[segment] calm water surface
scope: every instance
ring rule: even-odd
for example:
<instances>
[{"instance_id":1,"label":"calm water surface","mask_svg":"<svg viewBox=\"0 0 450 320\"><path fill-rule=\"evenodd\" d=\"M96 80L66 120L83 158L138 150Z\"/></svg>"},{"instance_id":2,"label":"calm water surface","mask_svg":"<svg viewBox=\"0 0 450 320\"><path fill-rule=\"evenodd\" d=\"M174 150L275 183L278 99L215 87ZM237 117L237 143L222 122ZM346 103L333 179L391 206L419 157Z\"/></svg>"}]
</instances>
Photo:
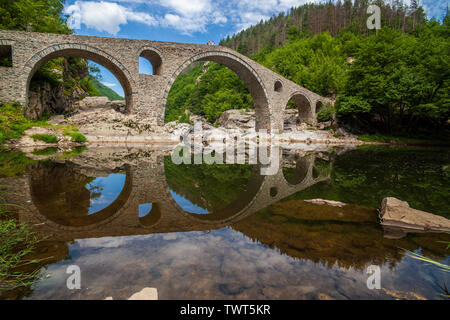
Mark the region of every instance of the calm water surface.
<instances>
[{"instance_id":1,"label":"calm water surface","mask_svg":"<svg viewBox=\"0 0 450 320\"><path fill-rule=\"evenodd\" d=\"M26 158L21 154L3 154L0 158L1 185L7 185L15 190L8 200L25 206L19 213L19 220L32 224L37 233L47 238L38 246L37 257L52 257L41 268L42 279L31 287L1 294L0 298L49 299L102 299L111 296L115 299L125 299L146 287L157 288L160 299L373 299L417 298L440 299L443 285L450 286L450 275L431 265L426 265L405 255L405 249L423 254L443 263L450 263L450 252L441 241L450 241L450 235L443 233L407 233L382 228L379 223L377 210L383 197L392 196L409 202L411 206L450 218L450 151L446 149L367 147L351 150L337 148L318 151L284 150L278 173L272 176L260 176L260 167L249 165L177 165L172 163L169 150L116 149L112 148L88 149L78 156L65 159L43 160L38 156ZM68 290L66 269L69 265L78 265L82 273L82 290ZM369 290L366 286L368 265L378 265L381 269L381 290ZM315 198L341 201L350 204L343 207L320 206L302 200Z\"/></svg>"}]
</instances>

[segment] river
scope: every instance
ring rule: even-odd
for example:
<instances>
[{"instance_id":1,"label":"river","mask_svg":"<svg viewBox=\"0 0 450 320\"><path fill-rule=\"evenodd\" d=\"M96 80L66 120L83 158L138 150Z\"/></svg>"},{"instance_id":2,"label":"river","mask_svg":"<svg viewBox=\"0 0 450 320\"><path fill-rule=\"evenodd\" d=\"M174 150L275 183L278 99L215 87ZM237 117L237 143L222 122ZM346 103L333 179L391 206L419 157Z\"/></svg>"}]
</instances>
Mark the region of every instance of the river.
<instances>
[{"instance_id":1,"label":"river","mask_svg":"<svg viewBox=\"0 0 450 320\"><path fill-rule=\"evenodd\" d=\"M146 287L156 288L160 299L441 299L444 285L450 286L450 273L408 256L405 250L422 254L444 264L450 264L450 251L443 242L450 241L450 234L441 233L400 232L380 226L377 210L383 197L392 196L408 202L411 207L450 218L450 149L410 147L363 146L282 150L277 172L269 176L262 175L259 165L241 164L173 164L170 148L92 148L51 156L57 150L46 150L27 155L16 152L0 153L0 184L9 191L5 196L9 202L19 204L19 221L27 223L44 239L37 247L36 257L48 259L39 266L40 278L34 285L0 293L0 299L103 299L107 297L125 299ZM81 290L70 290L66 285L70 265L77 265L81 271ZM367 284L369 266L380 267L381 289L370 289ZM342 207L316 204L304 200L317 198L344 202Z\"/></svg>"}]
</instances>

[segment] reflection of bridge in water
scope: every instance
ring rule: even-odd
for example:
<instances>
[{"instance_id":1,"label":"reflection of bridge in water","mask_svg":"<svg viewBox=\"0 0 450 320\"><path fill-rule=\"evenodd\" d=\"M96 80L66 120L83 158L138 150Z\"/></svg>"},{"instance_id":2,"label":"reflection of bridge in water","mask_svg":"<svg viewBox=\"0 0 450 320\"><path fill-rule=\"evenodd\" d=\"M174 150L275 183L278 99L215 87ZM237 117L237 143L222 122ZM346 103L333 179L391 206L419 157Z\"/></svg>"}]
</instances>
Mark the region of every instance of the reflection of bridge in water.
<instances>
[{"instance_id":1,"label":"reflection of bridge in water","mask_svg":"<svg viewBox=\"0 0 450 320\"><path fill-rule=\"evenodd\" d=\"M228 226L247 237L290 257L322 264L330 267L335 266L364 270L370 264L394 266L404 258L404 252L398 248L404 248L412 251L421 249L424 254L435 259L444 259L447 255L445 248L439 241L445 240L446 234L425 233L399 238L389 237L379 225L375 209L352 205L341 208L315 205L308 202L285 198L329 179L331 173L330 166L338 163L332 160L337 153L329 154L314 153L301 157L297 152L280 158L279 172L271 176L260 176L260 166L252 167L246 187L234 201L220 210L209 210L211 214L194 214L184 211L170 193L174 182L167 174L169 168L164 159L171 151L104 149L89 149L66 165L59 176L45 173L48 168L30 167L27 174L20 178L3 179L0 184L12 186L7 201L23 205L19 213L19 220L32 224L35 231L49 239L37 245L44 259L51 253L52 259L43 261L42 265L62 260L69 254L69 243L76 239L125 236L213 230ZM104 176L114 172L126 174L124 186L114 201L107 207L90 215L86 211L78 216L58 217L60 211L46 202L52 189L47 185L64 181L64 172L75 168L75 175L86 177ZM139 205L152 203L152 210L143 217L139 217ZM86 206L86 198L80 202L70 203L69 206ZM83 178L71 177L74 182L81 181L78 185L86 186ZM62 189L55 186L53 190Z\"/></svg>"},{"instance_id":2,"label":"reflection of bridge in water","mask_svg":"<svg viewBox=\"0 0 450 320\"><path fill-rule=\"evenodd\" d=\"M116 150L100 153L89 149L84 154L74 160L74 165L89 175L102 175L121 166L121 171L126 173L125 185L116 199L107 207L93 214L68 219L58 216L57 208L47 205L48 201L47 186L52 183L50 176L44 178L34 175L31 167L27 176L8 184L14 185L15 202L25 206L20 211L20 221L35 225L36 231L46 234L53 234L55 240L63 240L98 237L209 230L219 228L239 221L277 201L327 179L318 175L314 167L315 155L297 159L294 175L286 179L283 173L283 167L280 163L278 172L271 176L260 176L260 166L253 166L251 175L246 188L235 201L222 209L203 215L185 212L172 197L164 168L164 154L160 153L149 161L138 158L139 165L121 160L117 164L105 159L117 159ZM143 217L139 217L139 205L152 203L152 210ZM284 160L280 156L280 162Z\"/></svg>"}]
</instances>

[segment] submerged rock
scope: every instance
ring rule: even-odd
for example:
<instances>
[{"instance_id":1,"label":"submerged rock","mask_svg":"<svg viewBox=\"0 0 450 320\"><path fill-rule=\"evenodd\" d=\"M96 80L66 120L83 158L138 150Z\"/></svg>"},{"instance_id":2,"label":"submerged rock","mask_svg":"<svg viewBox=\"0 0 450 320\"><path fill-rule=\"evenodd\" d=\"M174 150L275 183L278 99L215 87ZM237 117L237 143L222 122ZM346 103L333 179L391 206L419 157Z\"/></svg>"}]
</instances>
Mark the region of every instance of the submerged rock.
<instances>
[{"instance_id":1,"label":"submerged rock","mask_svg":"<svg viewBox=\"0 0 450 320\"><path fill-rule=\"evenodd\" d=\"M392 197L388 197L383 199L381 207L381 224L385 226L389 226L428 231L439 231L450 232L450 220L440 216L411 208L407 202Z\"/></svg>"},{"instance_id":2,"label":"submerged rock","mask_svg":"<svg viewBox=\"0 0 450 320\"><path fill-rule=\"evenodd\" d=\"M158 296L157 289L155 288L145 288L138 292L136 293L131 296L128 300L158 300Z\"/></svg>"},{"instance_id":3,"label":"submerged rock","mask_svg":"<svg viewBox=\"0 0 450 320\"><path fill-rule=\"evenodd\" d=\"M337 201L321 199L313 199L309 200L305 200L303 201L307 202L320 205L326 205L338 207L342 207L346 205L345 203Z\"/></svg>"}]
</instances>

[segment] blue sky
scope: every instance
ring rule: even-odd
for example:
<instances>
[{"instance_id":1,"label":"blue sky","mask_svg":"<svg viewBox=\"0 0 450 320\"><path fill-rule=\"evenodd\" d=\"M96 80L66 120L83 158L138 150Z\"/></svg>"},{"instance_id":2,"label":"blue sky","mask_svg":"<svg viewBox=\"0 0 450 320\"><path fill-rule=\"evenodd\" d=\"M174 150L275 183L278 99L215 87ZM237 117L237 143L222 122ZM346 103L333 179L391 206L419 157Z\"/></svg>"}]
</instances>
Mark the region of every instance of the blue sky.
<instances>
[{"instance_id":1,"label":"blue sky","mask_svg":"<svg viewBox=\"0 0 450 320\"><path fill-rule=\"evenodd\" d=\"M207 209L201 207L194 204L190 201L182 196L171 190L170 191L170 192L173 198L180 207L185 211L189 213L202 214L207 214L209 213Z\"/></svg>"},{"instance_id":2,"label":"blue sky","mask_svg":"<svg viewBox=\"0 0 450 320\"><path fill-rule=\"evenodd\" d=\"M321 0L87 0L66 0L65 14L69 15L69 24L77 35L87 35L176 42L193 43L205 43L209 40L213 40L218 44L220 40L239 31L281 12L285 12L289 9L309 2L317 2ZM420 4L424 7L429 18L434 17L441 19L447 5L447 0L421 0ZM101 69L103 83L123 96L123 91L115 77L104 68ZM151 67L143 65L141 72L151 72ZM403 1L409 4L409 0Z\"/></svg>"},{"instance_id":3,"label":"blue sky","mask_svg":"<svg viewBox=\"0 0 450 320\"><path fill-rule=\"evenodd\" d=\"M115 201L121 192L125 184L126 174L111 174L106 177L99 177L94 180L85 187L92 192L90 193L100 193L100 196L98 198L90 199L89 215L95 213L107 207Z\"/></svg>"}]
</instances>

